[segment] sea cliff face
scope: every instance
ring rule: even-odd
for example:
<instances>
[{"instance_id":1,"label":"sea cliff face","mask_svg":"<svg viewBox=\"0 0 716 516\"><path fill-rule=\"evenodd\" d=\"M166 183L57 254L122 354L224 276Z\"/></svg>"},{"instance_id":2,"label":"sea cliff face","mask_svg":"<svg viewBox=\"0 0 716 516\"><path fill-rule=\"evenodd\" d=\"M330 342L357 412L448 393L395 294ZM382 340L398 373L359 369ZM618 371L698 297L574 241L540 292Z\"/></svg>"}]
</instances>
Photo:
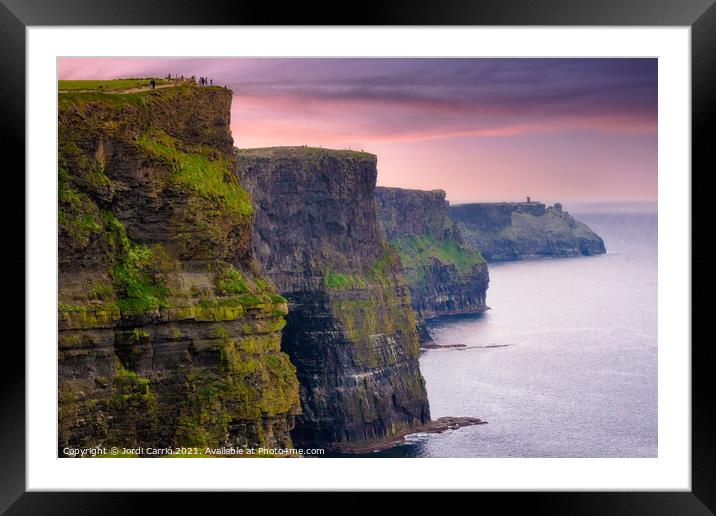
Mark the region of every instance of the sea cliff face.
<instances>
[{"instance_id":1,"label":"sea cliff face","mask_svg":"<svg viewBox=\"0 0 716 516\"><path fill-rule=\"evenodd\" d=\"M161 90L120 94L96 93L60 93L59 98L59 145L58 168L59 214L59 450L66 446L291 446L290 431L300 410L298 381L294 367L279 346L288 303L259 272L252 253L252 208L249 196L236 179L229 121L231 92L222 88L202 88L184 83Z\"/></svg>"},{"instance_id":2,"label":"sea cliff face","mask_svg":"<svg viewBox=\"0 0 716 516\"><path fill-rule=\"evenodd\" d=\"M296 366L301 386L302 413L293 432L296 443L322 444L330 446L385 438L402 433L430 420L428 401L418 362L418 342L408 286L404 279L398 254L381 239L375 205L376 157L370 154L299 147L238 150L236 168L240 182L250 190L255 210L254 248L263 273L267 274L289 302L289 313L281 345Z\"/></svg>"},{"instance_id":3,"label":"sea cliff face","mask_svg":"<svg viewBox=\"0 0 716 516\"><path fill-rule=\"evenodd\" d=\"M398 251L410 289L412 306L418 315L418 319L438 315L481 312L486 309L486 293L489 283L487 265L479 252L466 246L459 228L447 216L448 203L442 190L427 191L378 187L376 191L376 202L382 231L385 237Z\"/></svg>"},{"instance_id":4,"label":"sea cliff face","mask_svg":"<svg viewBox=\"0 0 716 516\"><path fill-rule=\"evenodd\" d=\"M489 261L503 261L542 257L563 257L602 254L606 252L603 240L586 225L576 220L558 204L548 207L538 201L527 203L475 203L449 206L448 212L451 219L457 222L467 244L476 249Z\"/></svg>"}]
</instances>

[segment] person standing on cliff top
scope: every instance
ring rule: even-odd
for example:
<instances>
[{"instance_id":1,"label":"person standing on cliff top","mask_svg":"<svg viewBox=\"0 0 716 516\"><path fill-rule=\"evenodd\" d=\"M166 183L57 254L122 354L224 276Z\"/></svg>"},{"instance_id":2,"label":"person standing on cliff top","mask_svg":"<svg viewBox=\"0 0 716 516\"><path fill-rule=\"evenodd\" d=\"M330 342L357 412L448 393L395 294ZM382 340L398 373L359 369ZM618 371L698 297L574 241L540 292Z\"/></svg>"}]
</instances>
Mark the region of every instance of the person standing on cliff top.
<instances>
[{"instance_id":1,"label":"person standing on cliff top","mask_svg":"<svg viewBox=\"0 0 716 516\"><path fill-rule=\"evenodd\" d=\"M156 83L156 82L153 78L150 82L151 89L155 89Z\"/></svg>"}]
</instances>

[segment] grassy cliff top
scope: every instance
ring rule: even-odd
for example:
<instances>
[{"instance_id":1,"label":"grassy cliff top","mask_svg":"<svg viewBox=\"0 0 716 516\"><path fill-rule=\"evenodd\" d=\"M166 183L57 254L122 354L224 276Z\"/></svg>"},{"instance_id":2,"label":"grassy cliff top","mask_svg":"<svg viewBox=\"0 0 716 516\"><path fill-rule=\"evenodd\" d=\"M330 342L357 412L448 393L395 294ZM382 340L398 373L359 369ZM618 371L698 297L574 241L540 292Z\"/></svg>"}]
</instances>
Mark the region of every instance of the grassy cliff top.
<instances>
[{"instance_id":1,"label":"grassy cliff top","mask_svg":"<svg viewBox=\"0 0 716 516\"><path fill-rule=\"evenodd\" d=\"M532 201L528 202L524 201L495 201L491 202L478 202L456 203L451 203L450 206L455 208L459 207L480 206L539 206L545 204L540 201Z\"/></svg>"},{"instance_id":2,"label":"grassy cliff top","mask_svg":"<svg viewBox=\"0 0 716 516\"><path fill-rule=\"evenodd\" d=\"M207 91L230 91L221 86L200 86L190 79L161 79L149 77L144 79L123 79L80 81L57 81L57 91L59 95L60 106L76 101L82 102L93 101L115 104L120 103L132 103L141 98L179 91L186 91L192 89L199 89ZM156 83L153 89L150 83L152 80Z\"/></svg>"},{"instance_id":3,"label":"grassy cliff top","mask_svg":"<svg viewBox=\"0 0 716 516\"><path fill-rule=\"evenodd\" d=\"M446 191L442 189L431 189L433 190L415 189L398 187L382 186L376 186L376 190L379 194L381 190L386 192L390 192L398 194L404 193L407 194L411 194L421 196L432 195L436 195L444 197L446 196Z\"/></svg>"},{"instance_id":4,"label":"grassy cliff top","mask_svg":"<svg viewBox=\"0 0 716 516\"><path fill-rule=\"evenodd\" d=\"M303 146L278 146L274 147L254 148L236 148L237 156L268 158L315 159L325 157L331 157L344 158L348 157L371 160L373 161L377 160L377 156L370 153L348 149L332 149Z\"/></svg>"},{"instance_id":5,"label":"grassy cliff top","mask_svg":"<svg viewBox=\"0 0 716 516\"><path fill-rule=\"evenodd\" d=\"M88 104L92 104L110 107L120 107L126 105L144 106L149 99L168 99L173 96L191 91L221 91L231 95L232 91L220 86L200 86L188 79L155 79L156 87L152 88L150 84L151 78L145 79L128 79L85 81L58 81L58 109L62 111L72 106L82 106Z\"/></svg>"},{"instance_id":6,"label":"grassy cliff top","mask_svg":"<svg viewBox=\"0 0 716 516\"><path fill-rule=\"evenodd\" d=\"M106 92L111 91L115 92L121 90L139 88L150 88L150 81L154 80L157 86L180 83L180 81L175 80L163 79L149 77L147 78L136 78L105 80L58 80L58 87L59 92L82 90L98 90L98 92Z\"/></svg>"}]
</instances>

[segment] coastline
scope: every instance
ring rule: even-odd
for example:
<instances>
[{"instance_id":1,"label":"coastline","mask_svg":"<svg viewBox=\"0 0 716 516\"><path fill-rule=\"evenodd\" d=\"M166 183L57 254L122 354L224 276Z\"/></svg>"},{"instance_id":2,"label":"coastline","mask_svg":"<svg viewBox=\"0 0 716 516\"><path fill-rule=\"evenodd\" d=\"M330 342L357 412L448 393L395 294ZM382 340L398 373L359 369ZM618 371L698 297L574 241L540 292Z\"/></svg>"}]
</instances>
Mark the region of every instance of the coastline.
<instances>
[{"instance_id":1,"label":"coastline","mask_svg":"<svg viewBox=\"0 0 716 516\"><path fill-rule=\"evenodd\" d=\"M372 440L339 443L335 443L325 447L327 451L349 454L366 454L379 451L386 450L405 443L406 436L422 433L430 434L437 433L442 433L449 430L455 430L463 427L486 424L489 423L478 418L468 417L452 417L448 416L439 418L413 428L401 432L388 438Z\"/></svg>"}]
</instances>

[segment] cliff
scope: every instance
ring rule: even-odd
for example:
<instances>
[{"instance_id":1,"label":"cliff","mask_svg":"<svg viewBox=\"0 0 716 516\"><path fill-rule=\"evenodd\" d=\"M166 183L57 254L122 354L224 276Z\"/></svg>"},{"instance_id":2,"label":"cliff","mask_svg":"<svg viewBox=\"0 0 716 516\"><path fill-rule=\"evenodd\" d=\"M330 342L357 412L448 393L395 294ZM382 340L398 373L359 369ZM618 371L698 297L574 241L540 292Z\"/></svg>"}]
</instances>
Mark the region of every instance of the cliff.
<instances>
[{"instance_id":1,"label":"cliff","mask_svg":"<svg viewBox=\"0 0 716 516\"><path fill-rule=\"evenodd\" d=\"M419 319L436 315L480 312L486 309L485 299L489 281L487 266L479 252L465 246L460 229L447 217L448 203L442 190L427 191L377 187L376 192L376 203L382 231L385 237L398 251L410 289L411 301Z\"/></svg>"},{"instance_id":2,"label":"cliff","mask_svg":"<svg viewBox=\"0 0 716 516\"><path fill-rule=\"evenodd\" d=\"M184 81L170 87L151 91L129 90L122 93L69 92L59 94L58 216L59 240L58 316L59 320L59 450L66 446L164 447L169 446L291 446L290 432L299 409L299 387L294 367L279 347L288 304L259 272L252 253L252 209L249 197L233 173L234 159L229 123L231 91L218 87L202 88Z\"/></svg>"},{"instance_id":3,"label":"cliff","mask_svg":"<svg viewBox=\"0 0 716 516\"><path fill-rule=\"evenodd\" d=\"M365 153L298 147L238 150L236 170L240 180L250 191L255 209L254 249L261 267L289 302L289 313L281 345L296 366L301 388L302 413L292 434L296 442L336 447L401 435L431 419L424 383L418 364L419 347L408 287L403 276L399 256L381 239L375 207L376 157Z\"/></svg>"},{"instance_id":4,"label":"cliff","mask_svg":"<svg viewBox=\"0 0 716 516\"><path fill-rule=\"evenodd\" d=\"M448 212L451 219L457 222L467 244L480 251L488 261L502 261L541 257L563 257L602 254L606 252L603 240L586 225L576 220L557 203L549 208L540 202L518 203L508 203L477 203L449 206Z\"/></svg>"}]
</instances>

